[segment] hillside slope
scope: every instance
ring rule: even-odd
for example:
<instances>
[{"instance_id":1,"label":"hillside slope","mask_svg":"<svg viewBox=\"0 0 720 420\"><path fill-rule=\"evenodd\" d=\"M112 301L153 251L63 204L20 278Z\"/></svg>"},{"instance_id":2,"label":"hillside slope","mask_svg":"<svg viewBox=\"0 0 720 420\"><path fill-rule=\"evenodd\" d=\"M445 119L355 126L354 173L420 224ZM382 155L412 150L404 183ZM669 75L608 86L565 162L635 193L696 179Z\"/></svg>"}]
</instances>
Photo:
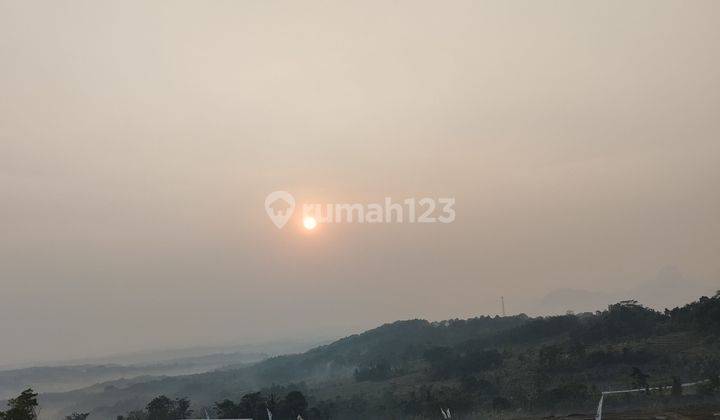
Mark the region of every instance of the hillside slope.
<instances>
[{"instance_id":1,"label":"hillside slope","mask_svg":"<svg viewBox=\"0 0 720 420\"><path fill-rule=\"evenodd\" d=\"M710 377L720 372L720 299L716 296L662 313L645 308L632 301L618 303L601 312L532 319L523 315L508 317L486 317L433 323L421 320L399 321L298 354L272 358L244 368L129 383L110 383L67 393L41 395L41 404L49 415L85 410L92 412L91 419L105 419L143 407L153 396L190 397L196 410L224 399L238 400L244 394L259 390L263 398L299 389L309 398L308 418L406 418L427 415L433 418L438 406L448 406L465 413L511 410L515 412L553 412L559 410L592 409L599 389L671 383L675 377L686 380Z\"/></svg>"}]
</instances>

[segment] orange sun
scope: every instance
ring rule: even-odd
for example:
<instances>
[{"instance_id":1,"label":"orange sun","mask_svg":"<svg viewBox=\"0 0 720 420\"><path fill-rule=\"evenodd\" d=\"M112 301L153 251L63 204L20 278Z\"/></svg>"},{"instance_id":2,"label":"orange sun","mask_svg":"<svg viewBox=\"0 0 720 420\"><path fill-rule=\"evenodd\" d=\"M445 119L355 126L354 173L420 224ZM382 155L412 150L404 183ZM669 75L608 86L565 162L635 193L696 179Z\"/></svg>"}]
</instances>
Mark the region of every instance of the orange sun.
<instances>
[{"instance_id":1,"label":"orange sun","mask_svg":"<svg viewBox=\"0 0 720 420\"><path fill-rule=\"evenodd\" d=\"M303 221L303 225L305 229L310 230L312 230L316 228L317 224L317 222L315 218L311 217L305 217Z\"/></svg>"}]
</instances>

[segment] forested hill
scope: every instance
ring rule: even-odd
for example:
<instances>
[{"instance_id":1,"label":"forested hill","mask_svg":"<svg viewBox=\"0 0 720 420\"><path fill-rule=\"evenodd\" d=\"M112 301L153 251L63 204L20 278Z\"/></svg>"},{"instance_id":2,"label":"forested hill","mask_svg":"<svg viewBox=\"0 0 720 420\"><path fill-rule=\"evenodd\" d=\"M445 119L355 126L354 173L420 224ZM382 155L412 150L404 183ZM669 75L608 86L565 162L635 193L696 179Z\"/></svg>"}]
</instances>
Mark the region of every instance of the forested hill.
<instances>
[{"instance_id":1,"label":"forested hill","mask_svg":"<svg viewBox=\"0 0 720 420\"><path fill-rule=\"evenodd\" d=\"M269 396L299 389L308 399L306 419L321 418L389 417L402 418L436 412L438 405L453 406L457 411L476 412L511 409L522 412L588 408L595 404L598 390L636 385L668 384L675 380L716 378L720 368L720 296L702 298L684 307L658 312L631 301L620 302L600 312L533 318L524 315L430 322L422 320L399 321L298 354L272 358L248 367L135 383L112 383L73 392L41 395L40 400L50 412L89 411L92 419L110 418L134 409L142 409L154 396L188 397L196 408L213 408L215 402L225 400L240 401L242 396L257 392L258 405ZM331 417L318 417L321 411Z\"/></svg>"}]
</instances>

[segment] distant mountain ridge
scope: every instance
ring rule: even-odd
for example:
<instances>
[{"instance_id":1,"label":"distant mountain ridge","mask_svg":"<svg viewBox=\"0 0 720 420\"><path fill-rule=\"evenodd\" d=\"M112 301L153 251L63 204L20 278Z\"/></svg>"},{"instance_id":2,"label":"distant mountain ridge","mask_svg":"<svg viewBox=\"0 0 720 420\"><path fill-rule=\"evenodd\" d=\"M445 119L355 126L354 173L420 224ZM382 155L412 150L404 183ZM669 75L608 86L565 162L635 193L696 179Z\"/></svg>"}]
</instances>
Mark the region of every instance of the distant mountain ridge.
<instances>
[{"instance_id":1,"label":"distant mountain ridge","mask_svg":"<svg viewBox=\"0 0 720 420\"><path fill-rule=\"evenodd\" d=\"M532 306L531 313L542 315L553 315L564 314L568 311L577 313L597 310L606 308L610 304L623 300L632 299L637 300L649 307L659 310L669 309L686 304L703 295L712 295L718 287L692 280L683 275L677 267L669 266L659 271L655 278L641 283L627 290L607 290L603 291L566 288L557 289L549 292L536 304Z\"/></svg>"},{"instance_id":2,"label":"distant mountain ridge","mask_svg":"<svg viewBox=\"0 0 720 420\"><path fill-rule=\"evenodd\" d=\"M0 400L12 397L21 390L31 387L42 392L62 392L116 379L150 375L161 376L184 375L205 372L230 365L239 365L259 361L267 358L268 354L256 353L219 353L200 356L172 359L167 361L147 364L126 365L114 364L90 365L43 366L0 371Z\"/></svg>"}]
</instances>

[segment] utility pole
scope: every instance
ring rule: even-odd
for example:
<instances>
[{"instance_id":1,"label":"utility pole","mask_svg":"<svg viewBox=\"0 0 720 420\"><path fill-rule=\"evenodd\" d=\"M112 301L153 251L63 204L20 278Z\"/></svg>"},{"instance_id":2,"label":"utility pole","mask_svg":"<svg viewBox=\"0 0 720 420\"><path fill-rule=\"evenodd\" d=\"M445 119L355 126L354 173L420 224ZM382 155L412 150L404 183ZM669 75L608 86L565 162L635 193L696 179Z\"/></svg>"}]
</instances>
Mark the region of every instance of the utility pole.
<instances>
[{"instance_id":1,"label":"utility pole","mask_svg":"<svg viewBox=\"0 0 720 420\"><path fill-rule=\"evenodd\" d=\"M504 301L504 297L502 296L501 295L501 300L502 316L505 317L506 315L506 313Z\"/></svg>"}]
</instances>

